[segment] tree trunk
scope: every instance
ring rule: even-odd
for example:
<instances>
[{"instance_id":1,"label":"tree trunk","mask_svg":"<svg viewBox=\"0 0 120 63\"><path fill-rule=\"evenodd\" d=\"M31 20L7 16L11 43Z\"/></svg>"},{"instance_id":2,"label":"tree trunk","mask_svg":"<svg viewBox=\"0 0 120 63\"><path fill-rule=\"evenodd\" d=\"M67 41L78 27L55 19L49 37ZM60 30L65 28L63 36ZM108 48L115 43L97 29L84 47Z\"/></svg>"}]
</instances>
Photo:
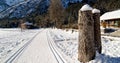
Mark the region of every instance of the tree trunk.
<instances>
[{"instance_id":1,"label":"tree trunk","mask_svg":"<svg viewBox=\"0 0 120 63\"><path fill-rule=\"evenodd\" d=\"M95 49L94 45L95 47L94 41L94 23L92 11L79 11L79 15L78 19L79 17L78 21L79 33L79 39L78 54L78 60L82 62L87 62L94 59L95 57L95 52L96 54Z\"/></svg>"},{"instance_id":2,"label":"tree trunk","mask_svg":"<svg viewBox=\"0 0 120 63\"><path fill-rule=\"evenodd\" d=\"M95 13L93 14L94 24L94 38L95 36L94 40L96 49L100 54L102 50L101 40L101 36L100 25L100 13Z\"/></svg>"}]
</instances>

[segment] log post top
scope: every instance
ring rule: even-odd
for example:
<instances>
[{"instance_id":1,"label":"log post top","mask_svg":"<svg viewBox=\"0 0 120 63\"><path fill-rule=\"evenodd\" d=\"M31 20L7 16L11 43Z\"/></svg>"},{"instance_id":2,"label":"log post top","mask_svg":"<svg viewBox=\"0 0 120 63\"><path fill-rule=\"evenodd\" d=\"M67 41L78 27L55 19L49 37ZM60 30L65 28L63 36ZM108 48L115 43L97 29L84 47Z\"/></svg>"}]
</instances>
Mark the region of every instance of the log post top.
<instances>
[{"instance_id":1,"label":"log post top","mask_svg":"<svg viewBox=\"0 0 120 63\"><path fill-rule=\"evenodd\" d=\"M90 5L86 4L84 5L83 5L79 11L79 13L82 12L92 12L94 14L100 14L100 10L95 8L93 9Z\"/></svg>"},{"instance_id":2,"label":"log post top","mask_svg":"<svg viewBox=\"0 0 120 63\"><path fill-rule=\"evenodd\" d=\"M90 12L93 8L88 5L88 4L85 4L85 6L84 4L80 10L81 11L89 11L90 9Z\"/></svg>"},{"instance_id":3,"label":"log post top","mask_svg":"<svg viewBox=\"0 0 120 63\"><path fill-rule=\"evenodd\" d=\"M93 14L98 13L99 15L100 11L99 9L93 9L92 12Z\"/></svg>"},{"instance_id":4,"label":"log post top","mask_svg":"<svg viewBox=\"0 0 120 63\"><path fill-rule=\"evenodd\" d=\"M83 5L79 11L79 16L84 15L91 15L92 13L92 9L94 9L87 4L86 4L84 5Z\"/></svg>"}]
</instances>

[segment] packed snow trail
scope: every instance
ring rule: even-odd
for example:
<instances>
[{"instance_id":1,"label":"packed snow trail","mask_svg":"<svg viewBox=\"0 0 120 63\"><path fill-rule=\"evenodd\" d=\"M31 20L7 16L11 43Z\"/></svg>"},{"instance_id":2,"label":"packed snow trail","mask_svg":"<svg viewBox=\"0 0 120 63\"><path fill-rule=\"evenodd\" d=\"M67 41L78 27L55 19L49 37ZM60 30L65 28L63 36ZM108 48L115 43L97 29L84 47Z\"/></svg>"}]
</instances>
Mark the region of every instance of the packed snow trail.
<instances>
[{"instance_id":1,"label":"packed snow trail","mask_svg":"<svg viewBox=\"0 0 120 63\"><path fill-rule=\"evenodd\" d=\"M48 43L47 36L46 34L47 30L45 30L43 31L36 36L32 41L31 43L21 55L21 56L17 58L17 59L12 62L14 63L58 63L55 57L54 56L54 55L51 50Z\"/></svg>"}]
</instances>

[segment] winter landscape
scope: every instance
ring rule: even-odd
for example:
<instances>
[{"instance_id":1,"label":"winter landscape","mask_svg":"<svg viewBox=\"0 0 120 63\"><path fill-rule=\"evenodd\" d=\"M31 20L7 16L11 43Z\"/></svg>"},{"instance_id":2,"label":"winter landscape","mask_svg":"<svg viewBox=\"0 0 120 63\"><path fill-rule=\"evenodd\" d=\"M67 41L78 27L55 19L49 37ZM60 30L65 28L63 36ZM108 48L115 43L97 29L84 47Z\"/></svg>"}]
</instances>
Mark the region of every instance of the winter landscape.
<instances>
[{"instance_id":1,"label":"winter landscape","mask_svg":"<svg viewBox=\"0 0 120 63\"><path fill-rule=\"evenodd\" d=\"M120 5L118 0L103 1L105 0L0 0L0 63L120 63L120 9L119 11ZM98 48L101 47L101 49ZM98 51L100 50L101 52Z\"/></svg>"},{"instance_id":2,"label":"winter landscape","mask_svg":"<svg viewBox=\"0 0 120 63\"><path fill-rule=\"evenodd\" d=\"M63 60L67 63L79 63L78 59L77 61L77 57L78 49L77 51L78 45L78 31L76 30L75 29L73 33L72 30L72 29L65 31L67 30L55 29L47 29L31 30L26 30L22 32L21 33L20 29L0 29L0 46L1 44L0 49L0 60L1 60L0 62L3 63L7 61L8 61L8 63L14 59L11 58L16 58L16 56L20 62L16 62L19 63L24 63L26 61L27 63L31 63L34 62L39 63L40 60L41 63L46 62L46 63L49 61L45 61L52 58L50 56L48 59L44 59L47 58L46 55L42 55L42 60L38 58L37 56L36 59L31 59L30 61L30 58L23 58L24 56L22 58L24 59L19 60L20 57L17 57L18 56L23 55L25 51L33 46L29 46L35 43L28 43L32 41L35 35L37 37L38 35L42 36L42 40L40 41L48 43L48 46L44 46L46 45L41 43L42 44L35 45L34 44L33 49L38 49L38 51L35 51L31 49L32 50L28 52L24 55L32 55L29 53L33 51L36 55L38 54L38 56L40 52L46 53L44 52L48 53L46 49L42 51L41 52L41 48L40 51L39 48L34 48L36 47L40 47L47 48L45 47L54 48L56 49L54 50L58 52L56 53L57 52L52 52L52 49L51 49L51 53L53 54L57 54L55 56L59 56L63 59L61 59L59 57L55 59L59 60L57 61L59 62L62 60ZM120 38L118 37L104 36L100 37L102 38L102 54L98 54L96 55L96 59L90 62L91 63L119 63L120 61L120 50L119 52L120 46L119 47L120 43L119 42ZM20 52L14 57L14 53L15 55L22 46L23 48L26 43L30 44L25 46L25 48L24 48L22 53ZM44 33L45 37L44 38L43 35ZM35 57L35 56L31 56L34 58L35 58ZM55 63L55 61L52 62ZM61 62L61 63L65 63L63 62ZM39 39L41 39L40 37ZM39 42L38 40L37 42ZM37 53L35 52L39 52ZM39 60L37 61L35 60ZM37 36L36 35L37 33Z\"/></svg>"}]
</instances>

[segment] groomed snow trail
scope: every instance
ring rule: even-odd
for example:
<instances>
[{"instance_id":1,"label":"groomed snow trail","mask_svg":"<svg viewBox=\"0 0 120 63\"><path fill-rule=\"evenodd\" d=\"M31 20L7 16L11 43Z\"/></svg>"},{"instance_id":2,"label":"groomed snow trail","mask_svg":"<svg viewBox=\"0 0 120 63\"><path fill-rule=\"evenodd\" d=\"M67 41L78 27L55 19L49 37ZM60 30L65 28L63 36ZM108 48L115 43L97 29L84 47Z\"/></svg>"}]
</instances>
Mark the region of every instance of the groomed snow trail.
<instances>
[{"instance_id":1,"label":"groomed snow trail","mask_svg":"<svg viewBox=\"0 0 120 63\"><path fill-rule=\"evenodd\" d=\"M21 54L21 56L17 58L17 59L12 62L15 63L58 63L56 59L49 46L46 33L48 31L46 30L43 31L36 36L32 41L31 44L29 44L25 51Z\"/></svg>"}]
</instances>

